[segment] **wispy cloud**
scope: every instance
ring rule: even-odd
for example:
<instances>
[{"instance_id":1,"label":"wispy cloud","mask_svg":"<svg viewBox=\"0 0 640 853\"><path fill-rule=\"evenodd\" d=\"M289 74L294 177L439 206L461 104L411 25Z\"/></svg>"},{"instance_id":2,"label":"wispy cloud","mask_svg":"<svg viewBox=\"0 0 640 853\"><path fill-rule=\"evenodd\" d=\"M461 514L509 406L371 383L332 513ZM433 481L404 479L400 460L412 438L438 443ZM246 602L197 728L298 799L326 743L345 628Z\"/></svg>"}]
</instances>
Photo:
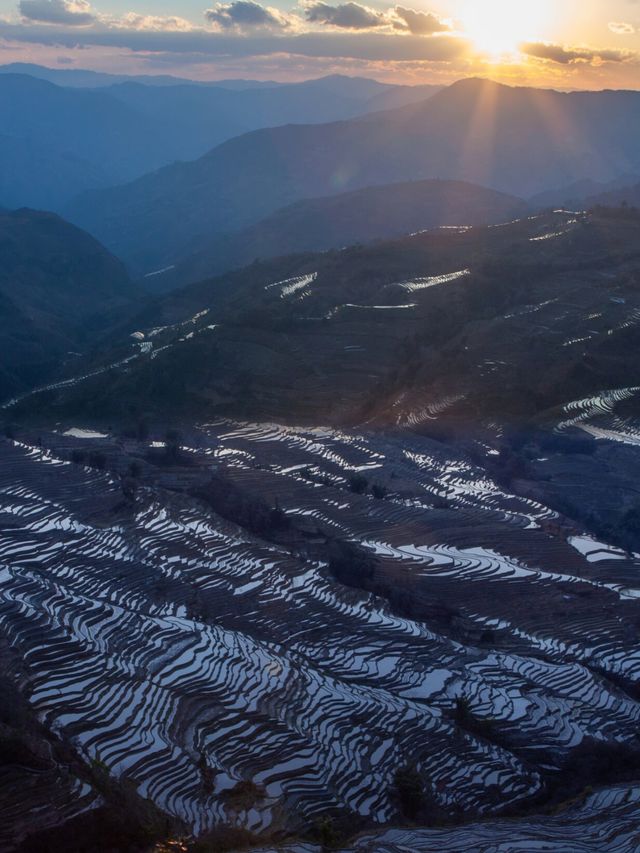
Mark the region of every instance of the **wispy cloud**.
<instances>
[{"instance_id":1,"label":"wispy cloud","mask_svg":"<svg viewBox=\"0 0 640 853\"><path fill-rule=\"evenodd\" d=\"M144 15L130 12L119 18L111 19L107 22L111 25L121 29L131 29L137 31L144 30L174 32L187 32L194 29L193 24L186 19L176 16L162 16Z\"/></svg>"},{"instance_id":2,"label":"wispy cloud","mask_svg":"<svg viewBox=\"0 0 640 853\"><path fill-rule=\"evenodd\" d=\"M618 35L631 35L635 33L636 29L634 25L628 22L610 22L608 26L610 31Z\"/></svg>"}]
</instances>

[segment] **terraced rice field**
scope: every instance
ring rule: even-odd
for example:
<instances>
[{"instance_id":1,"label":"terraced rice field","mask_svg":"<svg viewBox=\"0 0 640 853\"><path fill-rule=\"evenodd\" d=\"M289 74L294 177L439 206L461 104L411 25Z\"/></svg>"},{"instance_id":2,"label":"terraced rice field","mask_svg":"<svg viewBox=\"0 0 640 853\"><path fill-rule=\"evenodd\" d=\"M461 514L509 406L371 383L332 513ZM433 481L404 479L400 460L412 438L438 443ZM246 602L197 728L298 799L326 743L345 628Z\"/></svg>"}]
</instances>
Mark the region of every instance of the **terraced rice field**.
<instances>
[{"instance_id":1,"label":"terraced rice field","mask_svg":"<svg viewBox=\"0 0 640 853\"><path fill-rule=\"evenodd\" d=\"M198 834L222 820L257 830L294 828L334 810L354 813L382 826L398 819L392 784L397 768L414 763L437 804L450 814L491 817L507 806L523 804L540 791L542 771L586 738L632 744L640 726L640 705L617 684L640 681L639 560L577 531L567 532L549 507L505 492L468 458L409 433L367 434L222 421L193 431L185 440L193 468L215 466L240 488L282 509L315 544L274 545L213 514L200 502L145 481L133 503L124 501L118 478L64 461L62 447L96 444L80 428L43 438L48 450L11 440L0 443L0 631L23 662L20 685L42 722L69 740L88 761L99 761ZM330 536L357 543L376 558L376 581L408 591L416 612L404 615L382 597L337 583L328 572L322 542ZM363 840L355 850L480 850L418 833L390 833L373 848ZM500 726L500 745L458 726L452 710L463 697L477 719ZM354 474L386 488L385 500L350 490ZM250 801L233 796L242 781L255 785Z\"/></svg>"}]
</instances>

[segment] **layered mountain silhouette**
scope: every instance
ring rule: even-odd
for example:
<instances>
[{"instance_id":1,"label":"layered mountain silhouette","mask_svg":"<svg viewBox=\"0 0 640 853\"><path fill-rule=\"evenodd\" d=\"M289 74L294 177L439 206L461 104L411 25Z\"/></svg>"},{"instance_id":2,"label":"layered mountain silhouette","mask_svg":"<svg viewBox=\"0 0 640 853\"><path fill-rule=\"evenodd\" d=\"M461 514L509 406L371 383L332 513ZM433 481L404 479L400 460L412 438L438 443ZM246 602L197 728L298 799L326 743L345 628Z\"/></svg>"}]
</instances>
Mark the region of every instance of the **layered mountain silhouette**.
<instances>
[{"instance_id":1,"label":"layered mountain silhouette","mask_svg":"<svg viewBox=\"0 0 640 853\"><path fill-rule=\"evenodd\" d=\"M101 72L85 69L59 67L53 68L33 63L21 62L14 62L0 65L0 74L16 74L27 75L66 87L89 88L105 87L124 82L137 82L157 86L192 84L197 85L209 85L186 78L177 77L170 75L132 75ZM246 81L251 85L258 87L262 84L257 81ZM220 81L217 85L224 85L225 81Z\"/></svg>"},{"instance_id":2,"label":"layered mountain silhouette","mask_svg":"<svg viewBox=\"0 0 640 853\"><path fill-rule=\"evenodd\" d=\"M12 207L27 206L57 210L74 196L86 190L127 182L177 160L193 160L227 139L254 129L296 122L315 123L343 119L425 97L438 87L395 87L365 79L332 77L289 85L235 89L231 80L227 86L207 86L177 80L160 86L126 79L106 85L102 76L87 78L96 88L58 85L50 80L67 80L68 70L37 76L7 73L0 74L0 194ZM38 66L24 68L38 74Z\"/></svg>"},{"instance_id":3,"label":"layered mountain silhouette","mask_svg":"<svg viewBox=\"0 0 640 853\"><path fill-rule=\"evenodd\" d=\"M60 368L62 363L78 357L72 351L90 342L118 313L131 305L138 294L131 284L123 266L92 237L54 215L25 209L0 213L0 339L3 356L0 368L0 396L4 398L45 380Z\"/></svg>"},{"instance_id":4,"label":"layered mountain silhouette","mask_svg":"<svg viewBox=\"0 0 640 853\"><path fill-rule=\"evenodd\" d=\"M262 259L299 252L324 250L369 242L376 239L396 237L431 228L499 223L525 215L529 209L525 202L512 196L463 182L433 180L411 182L372 187L332 196L300 201L284 208L256 224L236 234L216 236L191 247L189 257L182 263L163 274L145 279L145 285L150 289L165 290Z\"/></svg>"},{"instance_id":5,"label":"layered mountain silhouette","mask_svg":"<svg viewBox=\"0 0 640 853\"><path fill-rule=\"evenodd\" d=\"M226 142L195 162L176 164L122 187L85 195L68 208L69 218L91 231L137 271L147 272L175 261L195 238L242 229L296 200L398 181L439 178L469 181L523 198L586 178L605 181L640 169L640 92L564 93L506 86L472 78L455 84L424 102L347 121L316 126L287 126L253 132Z\"/></svg>"}]
</instances>

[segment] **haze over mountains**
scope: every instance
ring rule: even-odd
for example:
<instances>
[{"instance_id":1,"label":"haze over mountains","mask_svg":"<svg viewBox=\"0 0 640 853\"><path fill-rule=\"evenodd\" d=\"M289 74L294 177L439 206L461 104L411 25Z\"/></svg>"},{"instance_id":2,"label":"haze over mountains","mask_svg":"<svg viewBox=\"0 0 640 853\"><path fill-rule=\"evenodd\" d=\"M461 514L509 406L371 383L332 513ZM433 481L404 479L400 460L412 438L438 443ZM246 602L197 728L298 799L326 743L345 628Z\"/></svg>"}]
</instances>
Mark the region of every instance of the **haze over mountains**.
<instances>
[{"instance_id":1,"label":"haze over mountains","mask_svg":"<svg viewBox=\"0 0 640 853\"><path fill-rule=\"evenodd\" d=\"M256 131L226 142L195 162L175 164L122 187L86 194L67 208L68 218L86 228L140 273L171 264L187 252L191 241L247 227L293 201L391 182L436 178L464 180L524 198L586 178L605 181L640 171L640 92L563 93L510 87L479 80L464 80L418 104L347 121L315 126L298 125Z\"/></svg>"},{"instance_id":2,"label":"haze over mountains","mask_svg":"<svg viewBox=\"0 0 640 853\"><path fill-rule=\"evenodd\" d=\"M126 182L176 160L193 160L224 140L256 128L296 122L324 122L348 117L425 97L436 87L397 87L357 78L328 78L297 84L239 89L177 81L154 85L126 79L121 82L92 81L97 88L58 86L43 76L62 82L73 70L39 75L7 73L7 66L0 77L0 195L10 207L29 206L57 210L82 190Z\"/></svg>"},{"instance_id":3,"label":"haze over mountains","mask_svg":"<svg viewBox=\"0 0 640 853\"><path fill-rule=\"evenodd\" d=\"M14 62L0 66L0 74L15 74L26 75L51 82L62 86L80 88L95 88L128 82L136 82L151 86L184 85L221 86L225 88L246 88L276 87L280 84L273 81L269 82L246 80L223 80L212 83L200 82L184 77L178 77L170 75L137 75L117 74L72 68L53 68L26 62Z\"/></svg>"}]
</instances>

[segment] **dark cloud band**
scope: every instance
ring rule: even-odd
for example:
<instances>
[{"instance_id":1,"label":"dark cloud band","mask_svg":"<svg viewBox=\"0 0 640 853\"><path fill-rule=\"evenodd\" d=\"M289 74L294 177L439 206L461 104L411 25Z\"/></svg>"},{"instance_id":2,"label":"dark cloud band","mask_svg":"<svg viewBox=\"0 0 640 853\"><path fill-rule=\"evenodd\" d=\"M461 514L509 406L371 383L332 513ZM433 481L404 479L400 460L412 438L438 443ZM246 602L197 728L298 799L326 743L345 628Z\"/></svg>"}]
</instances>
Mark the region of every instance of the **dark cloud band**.
<instances>
[{"instance_id":1,"label":"dark cloud band","mask_svg":"<svg viewBox=\"0 0 640 853\"><path fill-rule=\"evenodd\" d=\"M73 26L88 26L96 22L96 16L92 13L90 5L86 0L22 0L19 4L19 11L23 18L40 23Z\"/></svg>"},{"instance_id":2,"label":"dark cloud band","mask_svg":"<svg viewBox=\"0 0 640 853\"><path fill-rule=\"evenodd\" d=\"M601 49L577 47L568 47L556 44L543 42L521 44L520 50L529 56L559 64L592 63L597 61L619 63L630 61L637 57L633 52L610 49Z\"/></svg>"},{"instance_id":3,"label":"dark cloud band","mask_svg":"<svg viewBox=\"0 0 640 853\"><path fill-rule=\"evenodd\" d=\"M71 48L86 46L95 46L125 49L133 51L183 54L194 53L211 58L219 56L240 57L263 56L281 53L310 57L349 58L373 61L416 61L451 62L469 55L471 46L465 39L452 36L428 38L408 34L402 37L394 37L383 33L313 32L295 34L284 31L251 34L240 37L230 32L212 32L202 29L186 31L133 30L98 26L80 30L74 28L0 24L0 37L13 41Z\"/></svg>"}]
</instances>

